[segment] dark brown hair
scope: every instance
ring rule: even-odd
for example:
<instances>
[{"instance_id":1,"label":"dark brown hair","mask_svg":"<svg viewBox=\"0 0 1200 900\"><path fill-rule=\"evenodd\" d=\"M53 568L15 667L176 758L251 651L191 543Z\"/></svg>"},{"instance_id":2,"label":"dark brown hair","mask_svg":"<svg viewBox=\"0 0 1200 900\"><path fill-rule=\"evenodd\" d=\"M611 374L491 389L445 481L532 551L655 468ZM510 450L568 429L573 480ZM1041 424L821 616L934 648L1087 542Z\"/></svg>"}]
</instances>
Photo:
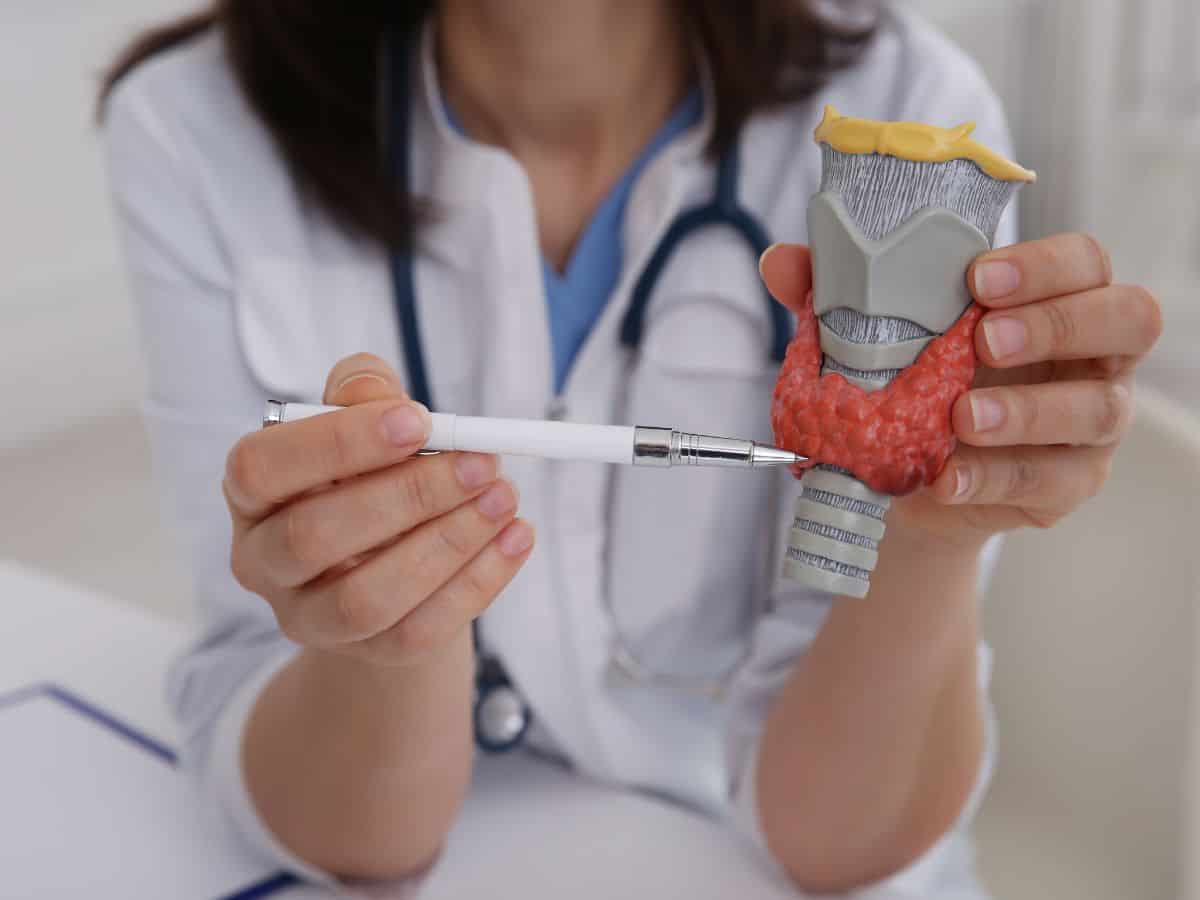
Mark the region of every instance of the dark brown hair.
<instances>
[{"instance_id":1,"label":"dark brown hair","mask_svg":"<svg viewBox=\"0 0 1200 900\"><path fill-rule=\"evenodd\" d=\"M414 198L398 196L381 155L379 104L381 38L392 28L402 40L412 34L436 4L436 0L359 0L345 5L326 0L218 0L211 8L140 35L121 53L104 76L99 111L118 80L146 59L213 27L220 29L235 76L250 105L271 132L301 189L346 228L396 247L406 245L418 218ZM833 71L856 61L874 32L874 1L857 0L678 0L680 13L705 46L712 69L717 105L711 153L717 154L727 147L748 117L759 108L800 98L814 92Z\"/></svg>"}]
</instances>

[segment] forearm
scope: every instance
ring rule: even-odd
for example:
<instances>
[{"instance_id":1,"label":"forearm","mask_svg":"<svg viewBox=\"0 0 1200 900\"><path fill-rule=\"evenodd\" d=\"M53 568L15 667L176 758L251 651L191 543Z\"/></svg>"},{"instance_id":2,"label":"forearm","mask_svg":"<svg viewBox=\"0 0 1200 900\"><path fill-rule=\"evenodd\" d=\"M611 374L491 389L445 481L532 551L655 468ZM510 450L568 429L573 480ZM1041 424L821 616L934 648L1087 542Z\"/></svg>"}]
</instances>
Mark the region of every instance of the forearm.
<instances>
[{"instance_id":1,"label":"forearm","mask_svg":"<svg viewBox=\"0 0 1200 900\"><path fill-rule=\"evenodd\" d=\"M473 659L468 628L451 647L426 664L393 668L377 667L343 656L306 649L266 686L251 714L242 750L248 788L260 815L284 845L311 864L346 877L389 878L416 873L435 860L469 783L472 756L471 717Z\"/></svg>"},{"instance_id":2,"label":"forearm","mask_svg":"<svg viewBox=\"0 0 1200 900\"><path fill-rule=\"evenodd\" d=\"M897 531L883 542L871 592L865 600L840 600L775 702L766 724L758 759L757 802L766 839L774 855L804 889L820 891L841 890L883 878L910 863L942 836L958 817L977 778L984 741L982 703L977 684L978 613L976 600L977 552L962 548L950 549Z\"/></svg>"}]
</instances>

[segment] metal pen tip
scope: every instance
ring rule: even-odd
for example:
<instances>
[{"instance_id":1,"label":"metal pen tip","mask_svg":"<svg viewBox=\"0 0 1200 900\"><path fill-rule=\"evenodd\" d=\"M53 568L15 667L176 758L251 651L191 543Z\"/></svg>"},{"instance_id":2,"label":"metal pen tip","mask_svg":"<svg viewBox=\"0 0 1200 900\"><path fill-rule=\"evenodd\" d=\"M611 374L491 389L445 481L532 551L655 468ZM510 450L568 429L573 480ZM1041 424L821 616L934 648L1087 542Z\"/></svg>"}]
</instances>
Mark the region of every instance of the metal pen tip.
<instances>
[{"instance_id":1,"label":"metal pen tip","mask_svg":"<svg viewBox=\"0 0 1200 900\"><path fill-rule=\"evenodd\" d=\"M755 443L753 451L752 465L756 467L765 466L791 465L807 461L807 458L786 450L773 446Z\"/></svg>"}]
</instances>

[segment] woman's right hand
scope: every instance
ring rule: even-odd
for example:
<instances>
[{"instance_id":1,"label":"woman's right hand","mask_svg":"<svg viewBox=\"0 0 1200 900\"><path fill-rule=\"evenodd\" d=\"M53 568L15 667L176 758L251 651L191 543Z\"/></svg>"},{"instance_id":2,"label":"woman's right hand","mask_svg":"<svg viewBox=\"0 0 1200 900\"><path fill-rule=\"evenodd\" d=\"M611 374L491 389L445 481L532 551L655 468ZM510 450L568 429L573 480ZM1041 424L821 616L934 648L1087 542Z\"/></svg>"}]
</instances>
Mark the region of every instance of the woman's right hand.
<instances>
[{"instance_id":1,"label":"woman's right hand","mask_svg":"<svg viewBox=\"0 0 1200 900\"><path fill-rule=\"evenodd\" d=\"M429 437L429 411L409 399L395 373L377 357L358 353L339 362L328 376L324 401L347 409L261 430L242 438L229 453L223 490L233 520L232 571L239 584L270 602L282 632L301 646L347 653L379 664L404 665L422 662L446 646L495 599L529 557L535 537L530 523L516 518L517 491L499 472L495 456L465 453L413 456Z\"/></svg>"}]
</instances>

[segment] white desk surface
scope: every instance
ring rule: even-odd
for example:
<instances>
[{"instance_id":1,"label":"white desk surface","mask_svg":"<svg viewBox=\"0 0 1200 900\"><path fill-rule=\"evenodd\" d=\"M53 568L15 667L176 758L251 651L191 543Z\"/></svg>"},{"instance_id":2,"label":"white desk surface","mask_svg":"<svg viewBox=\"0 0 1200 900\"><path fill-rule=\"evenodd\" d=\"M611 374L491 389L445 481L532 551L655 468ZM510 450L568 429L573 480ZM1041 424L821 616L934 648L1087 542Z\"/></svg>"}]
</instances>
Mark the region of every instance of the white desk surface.
<instances>
[{"instance_id":1,"label":"white desk surface","mask_svg":"<svg viewBox=\"0 0 1200 900\"><path fill-rule=\"evenodd\" d=\"M685 897L696 900L736 897L769 900L796 897L795 893L774 879L714 824L650 799L585 783L555 768L517 755L486 759L444 856L419 894L422 900L465 897L540 898ZM177 732L164 701L163 682L168 661L188 640L188 630L17 565L0 561L0 600L5 612L5 627L0 630L0 694L43 680L59 684L166 744L176 746ZM327 896L307 886L271 895L289 898ZM371 891L373 897L410 896L404 891Z\"/></svg>"},{"instance_id":2,"label":"white desk surface","mask_svg":"<svg viewBox=\"0 0 1200 900\"><path fill-rule=\"evenodd\" d=\"M105 598L12 562L0 560L0 606L4 611L4 625L0 632L0 694L37 682L52 681L117 714L138 729L170 745L175 745L177 732L165 701L164 676L169 660L188 642L188 632L184 626L142 613L134 607Z\"/></svg>"}]
</instances>

